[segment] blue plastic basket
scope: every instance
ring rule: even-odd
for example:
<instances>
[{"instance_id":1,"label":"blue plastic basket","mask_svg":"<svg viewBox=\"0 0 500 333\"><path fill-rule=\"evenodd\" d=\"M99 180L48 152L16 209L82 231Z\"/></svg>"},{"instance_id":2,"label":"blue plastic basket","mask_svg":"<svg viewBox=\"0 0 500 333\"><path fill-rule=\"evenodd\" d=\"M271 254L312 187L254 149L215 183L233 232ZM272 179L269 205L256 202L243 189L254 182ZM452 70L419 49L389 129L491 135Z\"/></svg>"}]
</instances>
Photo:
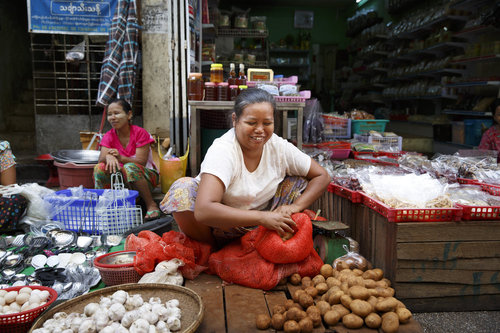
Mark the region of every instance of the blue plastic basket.
<instances>
[{"instance_id":1,"label":"blue plastic basket","mask_svg":"<svg viewBox=\"0 0 500 333\"><path fill-rule=\"evenodd\" d=\"M100 224L99 217L95 209L97 205L99 197L106 191L102 189L84 189L85 194L89 196L84 199L78 199L73 201L68 204L63 197L70 197L72 192L68 189L66 190L61 190L56 192L56 197L50 197L47 201L55 207L56 211L60 209L52 219L58 221L63 222L67 230L71 230L77 232L81 231L93 234L102 234L103 228ZM129 190L129 195L125 198L120 198L116 200L116 207L130 206L135 207L135 202L139 192L133 190ZM135 227L131 223L130 228ZM108 233L113 230L107 229ZM58 200L57 196L62 198Z\"/></svg>"}]
</instances>

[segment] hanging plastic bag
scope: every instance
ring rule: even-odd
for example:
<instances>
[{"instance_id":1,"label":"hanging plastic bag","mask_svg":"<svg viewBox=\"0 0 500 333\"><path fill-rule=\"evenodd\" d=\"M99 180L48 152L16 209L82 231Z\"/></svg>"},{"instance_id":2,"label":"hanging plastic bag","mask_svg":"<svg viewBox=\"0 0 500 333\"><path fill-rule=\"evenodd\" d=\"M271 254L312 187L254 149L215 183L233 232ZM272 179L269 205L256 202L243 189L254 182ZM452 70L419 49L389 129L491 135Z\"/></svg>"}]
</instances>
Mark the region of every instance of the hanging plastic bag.
<instances>
[{"instance_id":1,"label":"hanging plastic bag","mask_svg":"<svg viewBox=\"0 0 500 333\"><path fill-rule=\"evenodd\" d=\"M160 146L162 146L158 141L158 155L160 158L160 180L162 193L166 193L174 181L180 178L185 176L186 169L187 165L187 160L189 152L189 141L188 143L186 153L182 156L178 158L173 158L163 159Z\"/></svg>"},{"instance_id":2,"label":"hanging plastic bag","mask_svg":"<svg viewBox=\"0 0 500 333\"><path fill-rule=\"evenodd\" d=\"M85 55L85 47L86 45L85 40L80 43L74 46L66 55L66 61L72 62L79 61L83 60Z\"/></svg>"}]
</instances>

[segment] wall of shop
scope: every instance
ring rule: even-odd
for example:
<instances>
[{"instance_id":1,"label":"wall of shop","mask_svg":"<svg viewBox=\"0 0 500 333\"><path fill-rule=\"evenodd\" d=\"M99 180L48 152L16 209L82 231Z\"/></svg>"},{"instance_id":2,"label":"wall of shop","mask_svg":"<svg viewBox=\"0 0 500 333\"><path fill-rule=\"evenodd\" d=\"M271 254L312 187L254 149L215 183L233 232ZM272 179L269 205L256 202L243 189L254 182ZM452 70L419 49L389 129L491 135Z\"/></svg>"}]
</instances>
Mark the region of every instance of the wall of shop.
<instances>
[{"instance_id":1,"label":"wall of shop","mask_svg":"<svg viewBox=\"0 0 500 333\"><path fill-rule=\"evenodd\" d=\"M12 112L17 97L29 83L31 79L31 73L30 42L27 27L26 1L0 1L0 39L1 43L0 60L0 67L1 71L0 80L0 131L5 131L5 118L7 114Z\"/></svg>"}]
</instances>

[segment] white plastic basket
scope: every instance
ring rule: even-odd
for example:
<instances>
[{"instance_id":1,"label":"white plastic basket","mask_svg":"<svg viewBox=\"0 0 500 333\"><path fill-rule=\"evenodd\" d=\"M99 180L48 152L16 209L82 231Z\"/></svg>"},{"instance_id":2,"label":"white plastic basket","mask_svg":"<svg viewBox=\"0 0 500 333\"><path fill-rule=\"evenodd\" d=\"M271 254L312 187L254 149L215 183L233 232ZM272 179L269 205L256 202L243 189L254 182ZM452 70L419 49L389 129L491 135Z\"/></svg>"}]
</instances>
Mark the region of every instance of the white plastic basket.
<instances>
[{"instance_id":1,"label":"white plastic basket","mask_svg":"<svg viewBox=\"0 0 500 333\"><path fill-rule=\"evenodd\" d=\"M398 151L402 151L402 137L400 136L381 137L370 135L366 135L354 134L354 139L361 142L365 142L374 146L380 151L389 151L393 152Z\"/></svg>"}]
</instances>

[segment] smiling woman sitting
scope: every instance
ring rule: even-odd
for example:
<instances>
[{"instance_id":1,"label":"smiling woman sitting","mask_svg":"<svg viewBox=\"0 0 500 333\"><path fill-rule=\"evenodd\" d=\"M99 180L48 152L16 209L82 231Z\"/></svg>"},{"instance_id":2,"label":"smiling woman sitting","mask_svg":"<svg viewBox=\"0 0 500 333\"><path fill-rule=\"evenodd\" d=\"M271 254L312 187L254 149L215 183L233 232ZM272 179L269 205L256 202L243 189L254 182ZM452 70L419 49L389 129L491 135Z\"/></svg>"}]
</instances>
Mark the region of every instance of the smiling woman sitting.
<instances>
[{"instance_id":1,"label":"smiling woman sitting","mask_svg":"<svg viewBox=\"0 0 500 333\"><path fill-rule=\"evenodd\" d=\"M186 177L176 180L165 196L160 206L163 212L172 214L182 232L193 239L215 245L221 245L241 236L251 227L262 225L283 235L287 232L293 232L295 224L290 215L308 208L324 191L329 184L329 174L320 165L288 141L274 134L274 124L276 104L273 96L261 89L248 89L241 92L235 101L234 111L232 115L233 128L216 140L208 150L201 166L200 174L195 178Z\"/></svg>"},{"instance_id":2,"label":"smiling woman sitting","mask_svg":"<svg viewBox=\"0 0 500 333\"><path fill-rule=\"evenodd\" d=\"M120 170L124 178L125 185L139 192L139 196L143 199L147 209L145 220L151 220L159 217L160 212L157 205L152 196L152 189L158 185L159 175L157 168L153 161L150 144L156 140L144 129L131 124L133 114L129 103L123 99L115 99L108 105L107 114L107 119L113 128L103 136L100 144L101 150L98 163L94 169L94 184L96 189L110 188L111 182L111 174Z\"/></svg>"}]
</instances>

